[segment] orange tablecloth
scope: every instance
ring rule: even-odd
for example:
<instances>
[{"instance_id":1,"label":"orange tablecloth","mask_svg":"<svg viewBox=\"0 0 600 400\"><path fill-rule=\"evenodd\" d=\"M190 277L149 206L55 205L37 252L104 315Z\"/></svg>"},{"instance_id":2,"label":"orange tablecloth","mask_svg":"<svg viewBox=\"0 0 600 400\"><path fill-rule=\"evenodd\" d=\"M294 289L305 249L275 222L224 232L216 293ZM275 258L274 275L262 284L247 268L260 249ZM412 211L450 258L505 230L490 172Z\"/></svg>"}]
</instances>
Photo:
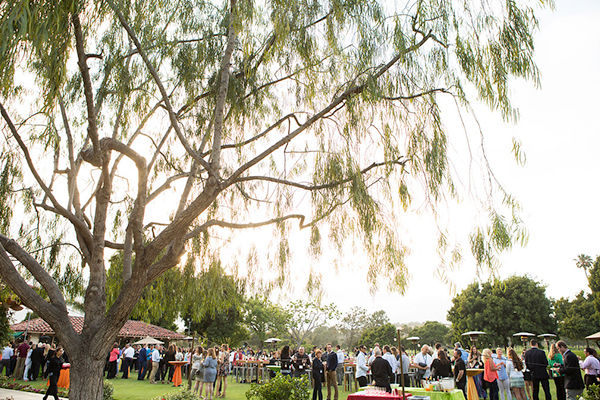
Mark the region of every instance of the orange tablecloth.
<instances>
[{"instance_id":1,"label":"orange tablecloth","mask_svg":"<svg viewBox=\"0 0 600 400\"><path fill-rule=\"evenodd\" d=\"M473 377L484 372L484 369L467 369L467 396L468 400L479 400L479 396L478 393Z\"/></svg>"},{"instance_id":2,"label":"orange tablecloth","mask_svg":"<svg viewBox=\"0 0 600 400\"><path fill-rule=\"evenodd\" d=\"M181 366L189 363L186 361L169 361L169 363L175 366L175 369L173 377L173 385L177 387L181 385L182 381Z\"/></svg>"},{"instance_id":3,"label":"orange tablecloth","mask_svg":"<svg viewBox=\"0 0 600 400\"><path fill-rule=\"evenodd\" d=\"M69 389L70 385L70 370L71 369L67 368L65 369L61 369L58 382L57 383L57 387L62 388ZM47 382L47 386L49 386L49 379Z\"/></svg>"}]
</instances>

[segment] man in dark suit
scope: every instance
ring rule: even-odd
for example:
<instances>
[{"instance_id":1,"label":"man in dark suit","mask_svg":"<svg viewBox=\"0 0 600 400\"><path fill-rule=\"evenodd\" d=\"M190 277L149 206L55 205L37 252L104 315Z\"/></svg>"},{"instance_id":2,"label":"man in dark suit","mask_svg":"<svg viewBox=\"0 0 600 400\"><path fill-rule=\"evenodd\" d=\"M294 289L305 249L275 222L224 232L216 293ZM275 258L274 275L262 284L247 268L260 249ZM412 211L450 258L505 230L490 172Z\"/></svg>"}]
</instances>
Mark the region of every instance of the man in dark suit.
<instances>
[{"instance_id":1,"label":"man in dark suit","mask_svg":"<svg viewBox=\"0 0 600 400\"><path fill-rule=\"evenodd\" d=\"M38 376L40 371L40 367L44 359L44 348L42 343L38 343L34 350L32 350L31 357L31 367L29 371L30 376L27 378L31 381L35 381Z\"/></svg>"},{"instance_id":2,"label":"man in dark suit","mask_svg":"<svg viewBox=\"0 0 600 400\"><path fill-rule=\"evenodd\" d=\"M145 343L142 348L140 350L138 354L138 380L143 380L145 375L147 371L147 346Z\"/></svg>"},{"instance_id":3,"label":"man in dark suit","mask_svg":"<svg viewBox=\"0 0 600 400\"><path fill-rule=\"evenodd\" d=\"M548 361L545 352L539 349L537 340L533 339L530 341L531 349L527 350L525 354L525 362L528 368L531 372L533 387L533 400L539 400L539 385L542 385L545 395L545 400L551 400L551 397L549 385L549 377L546 369L548 365Z\"/></svg>"},{"instance_id":4,"label":"man in dark suit","mask_svg":"<svg viewBox=\"0 0 600 400\"><path fill-rule=\"evenodd\" d=\"M331 343L328 343L326 347L327 351L326 371L327 391L327 400L331 400L331 386L335 387L334 388L334 400L338 400L338 389L336 371L338 363L338 358L336 353L331 350Z\"/></svg>"},{"instance_id":5,"label":"man in dark suit","mask_svg":"<svg viewBox=\"0 0 600 400\"><path fill-rule=\"evenodd\" d=\"M582 394L584 387L584 383L581 375L581 371L578 358L574 353L570 351L564 341L560 341L556 343L558 350L563 355L563 365L556 369L558 372L565 375L565 380L566 396L567 400L575 400Z\"/></svg>"}]
</instances>

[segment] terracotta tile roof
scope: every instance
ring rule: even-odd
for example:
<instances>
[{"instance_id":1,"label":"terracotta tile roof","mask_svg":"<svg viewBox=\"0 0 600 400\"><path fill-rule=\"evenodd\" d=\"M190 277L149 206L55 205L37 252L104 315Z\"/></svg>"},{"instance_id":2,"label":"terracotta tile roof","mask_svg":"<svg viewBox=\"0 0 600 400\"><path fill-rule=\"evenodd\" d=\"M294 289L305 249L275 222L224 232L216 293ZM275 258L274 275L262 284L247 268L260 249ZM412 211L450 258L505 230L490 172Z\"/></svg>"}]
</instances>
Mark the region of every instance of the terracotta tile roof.
<instances>
[{"instance_id":1,"label":"terracotta tile roof","mask_svg":"<svg viewBox=\"0 0 600 400\"><path fill-rule=\"evenodd\" d=\"M138 337L142 338L149 336L159 339L169 339L173 340L186 338L185 336L167 329L141 321L128 320L121 329L118 335L120 337ZM29 320L29 326L26 321L9 326L13 331L18 332L25 331L26 327L29 333L40 333L53 335L54 331L47 322L40 318ZM83 327L84 317L76 316L69 316L76 332L80 333Z\"/></svg>"}]
</instances>

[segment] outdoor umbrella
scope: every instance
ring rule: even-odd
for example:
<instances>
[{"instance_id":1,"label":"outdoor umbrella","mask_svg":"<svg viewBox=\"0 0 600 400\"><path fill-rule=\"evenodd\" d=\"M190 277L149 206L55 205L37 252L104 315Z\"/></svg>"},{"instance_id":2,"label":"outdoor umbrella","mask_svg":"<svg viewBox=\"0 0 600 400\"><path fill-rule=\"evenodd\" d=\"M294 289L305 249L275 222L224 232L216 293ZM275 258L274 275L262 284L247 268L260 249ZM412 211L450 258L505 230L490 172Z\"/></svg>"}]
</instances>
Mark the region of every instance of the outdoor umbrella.
<instances>
[{"instance_id":1,"label":"outdoor umbrella","mask_svg":"<svg viewBox=\"0 0 600 400\"><path fill-rule=\"evenodd\" d=\"M149 336L147 336L147 337L138 341L132 344L138 345L137 344L143 345L144 344L154 345L155 344L162 344L165 342L160 341Z\"/></svg>"}]
</instances>

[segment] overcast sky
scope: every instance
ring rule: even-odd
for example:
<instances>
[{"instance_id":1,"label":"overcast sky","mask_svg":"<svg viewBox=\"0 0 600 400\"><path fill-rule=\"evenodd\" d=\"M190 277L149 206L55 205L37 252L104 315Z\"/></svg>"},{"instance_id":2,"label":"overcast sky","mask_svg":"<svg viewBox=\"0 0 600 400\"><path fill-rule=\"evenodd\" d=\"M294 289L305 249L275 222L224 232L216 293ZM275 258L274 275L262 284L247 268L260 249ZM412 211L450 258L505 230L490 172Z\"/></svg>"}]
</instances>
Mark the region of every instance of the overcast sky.
<instances>
[{"instance_id":1,"label":"overcast sky","mask_svg":"<svg viewBox=\"0 0 600 400\"><path fill-rule=\"evenodd\" d=\"M503 255L500 277L527 274L546 285L548 295L553 298L571 297L588 286L583 271L576 268L573 259L582 252L594 257L600 253L600 213L596 196L600 191L600 167L597 153L600 148L600 138L598 124L600 83L600 3L596 0L557 0L555 12L545 11L538 13L540 28L536 35L536 62L542 73L542 89L536 90L531 83L513 85L513 100L522 115L517 125L503 123L500 117L480 109L477 114L488 140L487 149L492 168L500 181L523 205L523 218L530 234L528 245ZM407 260L412 278L410 286L404 296L381 292L371 298L360 284L363 274L350 271L337 276L323 267L327 290L326 301L336 303L343 312L354 306L362 306L371 311L384 309L394 323L431 320L445 322L452 296L448 287L433 275L438 262L435 252L435 230L426 217L415 219L419 228L411 232L410 246L413 250ZM467 248L462 248L466 256L462 268L451 276L459 292L476 278L475 266ZM521 140L527 159L525 166L517 166L510 152L512 136Z\"/></svg>"}]
</instances>

